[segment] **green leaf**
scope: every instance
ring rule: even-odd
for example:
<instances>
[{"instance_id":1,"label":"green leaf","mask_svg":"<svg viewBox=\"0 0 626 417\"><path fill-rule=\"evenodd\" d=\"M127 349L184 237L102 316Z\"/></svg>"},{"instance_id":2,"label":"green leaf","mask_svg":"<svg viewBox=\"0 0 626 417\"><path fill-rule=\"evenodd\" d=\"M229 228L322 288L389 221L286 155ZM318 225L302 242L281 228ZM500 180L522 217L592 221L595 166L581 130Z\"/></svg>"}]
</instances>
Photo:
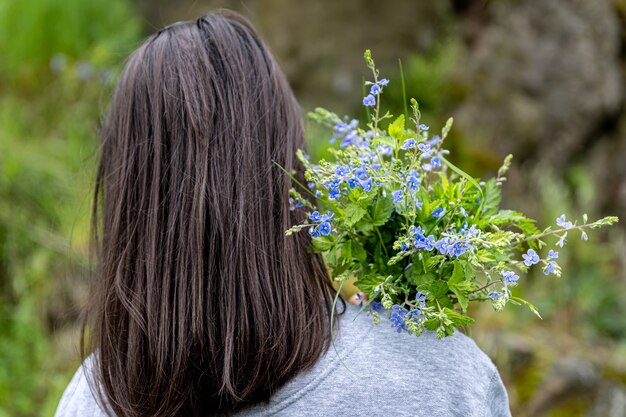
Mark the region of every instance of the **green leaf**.
<instances>
[{"instance_id":1,"label":"green leaf","mask_svg":"<svg viewBox=\"0 0 626 417\"><path fill-rule=\"evenodd\" d=\"M389 135L394 138L400 140L403 138L405 127L405 119L404 115L400 115L394 122L390 124L387 130Z\"/></svg>"},{"instance_id":2,"label":"green leaf","mask_svg":"<svg viewBox=\"0 0 626 417\"><path fill-rule=\"evenodd\" d=\"M388 221L391 214L393 212L394 206L392 198L388 197L379 197L373 205L370 213L372 220L371 222L373 226L382 226Z\"/></svg>"},{"instance_id":3,"label":"green leaf","mask_svg":"<svg viewBox=\"0 0 626 417\"><path fill-rule=\"evenodd\" d=\"M534 305L527 301L521 298L511 296L509 299L520 303L526 305L535 315L541 319L543 319L542 318L538 310Z\"/></svg>"},{"instance_id":4,"label":"green leaf","mask_svg":"<svg viewBox=\"0 0 626 417\"><path fill-rule=\"evenodd\" d=\"M356 242L352 241L350 243L351 245L352 257L357 260L361 262L365 262L367 258L367 253L363 247Z\"/></svg>"},{"instance_id":5,"label":"green leaf","mask_svg":"<svg viewBox=\"0 0 626 417\"><path fill-rule=\"evenodd\" d=\"M444 308L443 310L451 321L455 327L460 327L470 325L475 321L470 317L460 314L453 310L449 308Z\"/></svg>"},{"instance_id":6,"label":"green leaf","mask_svg":"<svg viewBox=\"0 0 626 417\"><path fill-rule=\"evenodd\" d=\"M328 251L335 246L336 242L334 236L321 236L312 239L314 248L316 252L324 252Z\"/></svg>"},{"instance_id":7,"label":"green leaf","mask_svg":"<svg viewBox=\"0 0 626 417\"><path fill-rule=\"evenodd\" d=\"M501 200L501 188L497 183L495 178L490 178L485 184L483 188L483 192L482 211L484 215L493 215L498 211Z\"/></svg>"},{"instance_id":8,"label":"green leaf","mask_svg":"<svg viewBox=\"0 0 626 417\"><path fill-rule=\"evenodd\" d=\"M468 291L468 283L471 287L471 283L465 281L466 274L460 262L454 262L454 269L451 277L448 283L449 289L455 294L463 312L467 310L469 300L466 292Z\"/></svg>"},{"instance_id":9,"label":"green leaf","mask_svg":"<svg viewBox=\"0 0 626 417\"><path fill-rule=\"evenodd\" d=\"M344 213L344 221L346 226L351 227L355 225L358 222L367 214L367 210L363 208L359 205L355 203L351 203L346 206Z\"/></svg>"}]
</instances>

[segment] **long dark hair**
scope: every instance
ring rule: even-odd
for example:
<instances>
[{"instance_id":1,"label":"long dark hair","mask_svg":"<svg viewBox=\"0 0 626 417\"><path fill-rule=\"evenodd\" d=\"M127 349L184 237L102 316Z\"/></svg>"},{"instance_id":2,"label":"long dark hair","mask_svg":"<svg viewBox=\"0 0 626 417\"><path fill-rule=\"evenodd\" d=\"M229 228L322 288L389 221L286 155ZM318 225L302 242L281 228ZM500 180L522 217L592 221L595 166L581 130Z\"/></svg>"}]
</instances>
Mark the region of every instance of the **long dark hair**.
<instances>
[{"instance_id":1,"label":"long dark hair","mask_svg":"<svg viewBox=\"0 0 626 417\"><path fill-rule=\"evenodd\" d=\"M289 190L293 182L274 165L274 161L303 181L302 166L293 155L305 142L300 110L281 70L248 21L232 12L217 12L191 22L174 24L149 37L126 63L101 130L101 157L96 180L92 224L97 257L97 278L87 312L82 355L93 353L95 382L100 396L117 416L217 415L268 399L275 390L299 372L312 366L328 346L328 327L334 292L321 258L310 253L310 239L305 232L285 238L284 230L302 220L303 212L289 210Z\"/></svg>"}]
</instances>

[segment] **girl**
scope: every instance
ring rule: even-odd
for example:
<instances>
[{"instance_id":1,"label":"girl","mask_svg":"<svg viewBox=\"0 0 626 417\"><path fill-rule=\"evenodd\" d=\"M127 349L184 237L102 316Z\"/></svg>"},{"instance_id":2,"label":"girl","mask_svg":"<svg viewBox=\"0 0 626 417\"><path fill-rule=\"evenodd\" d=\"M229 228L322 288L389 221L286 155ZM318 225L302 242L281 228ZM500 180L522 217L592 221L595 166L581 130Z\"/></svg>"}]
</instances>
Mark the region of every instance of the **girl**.
<instances>
[{"instance_id":1,"label":"girl","mask_svg":"<svg viewBox=\"0 0 626 417\"><path fill-rule=\"evenodd\" d=\"M85 317L84 360L61 399L56 416L158 416L265 415L310 416L342 415L509 416L507 396L495 367L470 339L459 333L439 341L429 332L419 337L397 333L384 324L375 328L365 313L357 316L358 308L341 303L331 347L330 321L334 291L321 258L310 252L311 241L306 232L286 237L284 231L307 215L301 210L290 211L289 190L293 182L275 166L275 162L303 180L303 168L295 157L296 149L306 148L300 110L281 70L248 21L232 12L216 12L192 22L174 24L149 37L126 63L101 132L101 157L96 179L93 221L98 260L97 278Z\"/></svg>"}]
</instances>

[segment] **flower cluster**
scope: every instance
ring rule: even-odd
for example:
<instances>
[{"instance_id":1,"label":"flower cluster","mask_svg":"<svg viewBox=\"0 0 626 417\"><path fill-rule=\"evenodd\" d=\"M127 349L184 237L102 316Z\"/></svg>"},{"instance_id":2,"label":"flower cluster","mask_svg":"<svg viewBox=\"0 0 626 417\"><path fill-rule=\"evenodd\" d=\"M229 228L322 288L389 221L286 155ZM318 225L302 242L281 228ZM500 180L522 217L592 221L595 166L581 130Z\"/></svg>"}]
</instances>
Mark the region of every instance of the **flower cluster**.
<instances>
[{"instance_id":1,"label":"flower cluster","mask_svg":"<svg viewBox=\"0 0 626 417\"><path fill-rule=\"evenodd\" d=\"M374 79L365 83L368 91L362 101L369 113L369 122L362 127L357 119L343 119L325 109L318 109L309 116L334 132L329 142L339 144L328 148L334 159L313 164L301 150L297 154L305 169L306 187L293 178L295 186L291 193L290 205L293 210L306 210L308 220L287 230L288 235L307 228L313 240L314 249L321 254L340 286L351 277L367 297L362 303L377 323L386 315L391 326L398 331L419 335L425 330L434 330L440 338L452 334L455 327L470 325L474 320L466 314L469 302L490 302L497 311L509 303L526 305L537 314L535 306L511 293L521 280L521 275L537 265L545 275L561 276L556 247L563 248L569 233L580 232L582 240L588 240L585 229L595 229L615 223L617 217L607 217L590 223L585 214L581 225L563 215L556 219L556 228L537 229L533 220L516 211L499 208L501 188L512 157L507 157L496 178L485 181L475 179L448 161L449 151L442 146L452 126L451 118L437 135L422 121L418 103L412 98L410 112L395 117L380 110L383 91L390 81L380 77L370 53L366 50L365 59ZM555 247L544 252L546 240L556 238ZM303 199L300 193L311 194L312 199Z\"/></svg>"}]
</instances>

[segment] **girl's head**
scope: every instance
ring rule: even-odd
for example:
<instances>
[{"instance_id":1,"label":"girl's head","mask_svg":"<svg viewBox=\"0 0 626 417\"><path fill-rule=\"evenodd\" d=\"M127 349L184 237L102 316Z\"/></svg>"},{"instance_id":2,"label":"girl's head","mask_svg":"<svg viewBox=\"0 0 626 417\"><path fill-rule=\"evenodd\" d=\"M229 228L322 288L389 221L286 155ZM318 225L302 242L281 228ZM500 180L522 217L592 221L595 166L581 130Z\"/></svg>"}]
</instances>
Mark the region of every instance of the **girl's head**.
<instances>
[{"instance_id":1,"label":"girl's head","mask_svg":"<svg viewBox=\"0 0 626 417\"><path fill-rule=\"evenodd\" d=\"M152 36L130 57L123 71L101 131L101 158L97 175L93 222L98 254L98 275L87 317L90 346L97 364L95 376L103 398L118 416L205 415L236 409L248 402L262 401L293 375L313 364L327 346L327 325L333 291L320 258L309 253L310 239L303 233L285 238L284 231L304 214L289 209L290 179L274 163L284 167L302 181L302 168L294 155L305 143L299 108L281 70L250 24L237 14L223 12L167 27Z\"/></svg>"}]
</instances>

